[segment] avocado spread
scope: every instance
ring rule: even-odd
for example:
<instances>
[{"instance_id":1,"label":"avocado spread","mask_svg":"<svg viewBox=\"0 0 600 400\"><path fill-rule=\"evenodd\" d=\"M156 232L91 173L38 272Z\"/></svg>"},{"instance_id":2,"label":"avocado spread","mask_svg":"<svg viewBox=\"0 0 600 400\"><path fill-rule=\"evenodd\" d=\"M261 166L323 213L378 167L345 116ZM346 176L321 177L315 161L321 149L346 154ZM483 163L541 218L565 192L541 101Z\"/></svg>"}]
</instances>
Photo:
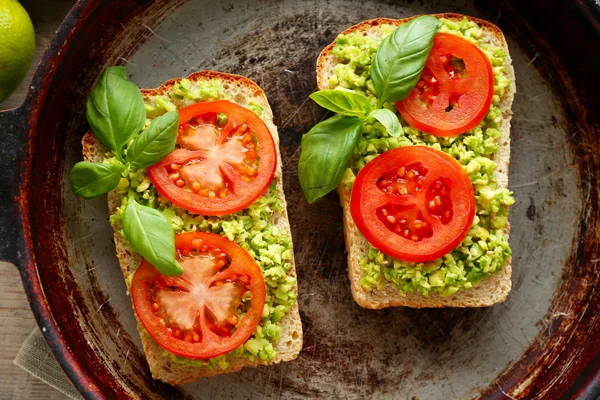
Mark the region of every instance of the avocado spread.
<instances>
[{"instance_id":1,"label":"avocado spread","mask_svg":"<svg viewBox=\"0 0 600 400\"><path fill-rule=\"evenodd\" d=\"M452 137L440 137L421 132L411 127L402 119L393 103L386 103L382 105L397 114L403 127L400 137L391 137L379 122L372 120L363 124L359 141L342 181L350 191L357 172L371 160L384 152L401 146L418 145L430 146L447 153L459 161L469 176L474 188L477 205L476 215L467 236L457 248L443 257L427 263L414 263L398 260L384 254L371 246L367 256L362 258L360 262L363 272L361 284L365 290L380 289L386 281L396 286L401 294L415 292L425 295L434 292L448 297L461 289L470 288L484 278L501 270L511 253L506 232L509 206L515 202L509 190L496 187L496 164L492 158L498 150L501 133L499 127L502 120L502 113L499 105L510 83L505 70L506 53L499 47L493 48L482 41L482 30L476 23L463 19L460 23L441 18L440 31L458 35L476 44L491 61L494 75L494 93L491 107L483 121L471 131ZM377 40L357 32L338 36L332 52L339 63L329 81L330 87L340 90L350 90L368 96L376 106L377 100L369 72L369 68L381 41L396 28L390 25L382 25L383 36Z\"/></svg>"},{"instance_id":2,"label":"avocado spread","mask_svg":"<svg viewBox=\"0 0 600 400\"><path fill-rule=\"evenodd\" d=\"M273 224L271 216L282 209L277 193L274 180L264 194L248 208L238 213L219 217L207 217L196 215L176 206L159 195L149 179L145 170L129 171L127 178L122 178L116 190L123 195L122 204L110 218L111 223L119 232L127 244L122 229L122 219L127 201L127 192L129 187L135 190L135 198L138 203L160 210L170 223L176 233L199 231L216 233L226 237L247 250L261 268L266 283L266 300L261 321L253 335L239 348L225 355L206 360L195 360L177 356L165 350L163 356L177 363L192 366L201 366L227 368L232 357L245 357L253 360L258 359L267 362L273 360L276 355L273 345L282 331L280 320L290 309L296 300L295 284L297 280L287 274L292 267L293 257L292 245L289 236ZM171 97L175 99L196 102L208 100L227 99L223 91L222 82L218 80L204 81L194 84L185 78L174 85ZM167 96L159 95L145 100L147 119L145 127L149 126L151 119L177 108ZM261 106L252 102L248 107L259 115L263 115ZM112 162L112 154L108 154L104 162L108 163ZM127 280L127 286L131 284L132 273Z\"/></svg>"}]
</instances>

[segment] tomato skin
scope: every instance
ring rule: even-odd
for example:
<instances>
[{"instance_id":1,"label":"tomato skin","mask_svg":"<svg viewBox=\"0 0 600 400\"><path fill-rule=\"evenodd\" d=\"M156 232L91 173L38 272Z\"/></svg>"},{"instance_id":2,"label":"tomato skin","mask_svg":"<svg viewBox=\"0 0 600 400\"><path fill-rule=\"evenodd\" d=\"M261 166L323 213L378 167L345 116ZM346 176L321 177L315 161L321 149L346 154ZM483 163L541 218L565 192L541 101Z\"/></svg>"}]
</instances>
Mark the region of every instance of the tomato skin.
<instances>
[{"instance_id":1,"label":"tomato skin","mask_svg":"<svg viewBox=\"0 0 600 400\"><path fill-rule=\"evenodd\" d=\"M221 174L230 182L233 193L224 198L210 198L179 187L172 180L169 168L172 164L193 162L197 159L203 159L208 153L213 157L220 152L200 150L191 151L183 148L177 149L160 161L147 169L149 178L161 196L178 206L194 213L207 216L217 216L235 213L248 207L262 195L267 189L274 177L277 165L277 152L273 138L267 126L258 115L248 109L226 100L199 102L179 110L180 116L180 130L192 118L208 114L221 113L227 115L227 123L222 129L217 145L221 145L232 131L242 125L246 124L256 137L259 158L258 175L250 179L246 179L240 175L228 164L222 160L218 161Z\"/></svg>"},{"instance_id":2,"label":"tomato skin","mask_svg":"<svg viewBox=\"0 0 600 400\"><path fill-rule=\"evenodd\" d=\"M476 206L473 187L468 176L459 163L447 154L429 147L419 146L404 146L385 152L369 162L358 174L352 188L350 210L354 221L360 231L370 244L384 253L397 259L412 262L425 262L435 260L455 249L466 236L473 222ZM423 189L404 195L386 193L378 188L384 178L408 165L416 165L420 163L426 171ZM384 221L380 210L393 210L394 208L407 209L394 216L394 220L402 218L403 213L418 213L431 228L430 237L419 238L415 241L392 230ZM452 217L444 223L427 207L429 195L433 189L433 184L442 179L450 192L446 196L451 205Z\"/></svg>"},{"instance_id":3,"label":"tomato skin","mask_svg":"<svg viewBox=\"0 0 600 400\"><path fill-rule=\"evenodd\" d=\"M160 317L152 307L157 297L156 292L160 290L166 291L171 287L183 287L190 281L190 277L185 277L186 269L181 277L167 277L161 274L144 259L134 274L130 289L134 307L137 316L148 332L159 345L173 354L192 359L206 359L228 353L243 344L255 331L261 319L266 297L266 289L263 275L255 260L240 246L224 237L216 234L201 232L191 232L176 235L175 242L180 261L191 251L199 251L199 245L224 252L231 261L228 267L218 272L210 278L215 282L249 281L249 289L252 294L249 308L231 335L219 335L209 328L209 319L205 315L208 311L201 308L198 312L201 329L201 340L193 343L174 337L175 327L163 324ZM205 297L204 301L210 304L210 297Z\"/></svg>"},{"instance_id":4,"label":"tomato skin","mask_svg":"<svg viewBox=\"0 0 600 400\"><path fill-rule=\"evenodd\" d=\"M464 133L477 126L486 116L490 108L494 92L494 77L491 62L479 47L463 38L449 33L438 33L434 38L434 44L428 58L421 78L428 74L432 75L437 81L431 105L426 106L419 96L424 92L417 86L406 99L395 103L404 120L413 127L427 133L438 136L453 136ZM451 78L445 68L454 69L446 63L445 66L440 60L448 54L452 54L464 61L466 75L459 79ZM446 112L454 98L458 106Z\"/></svg>"}]
</instances>

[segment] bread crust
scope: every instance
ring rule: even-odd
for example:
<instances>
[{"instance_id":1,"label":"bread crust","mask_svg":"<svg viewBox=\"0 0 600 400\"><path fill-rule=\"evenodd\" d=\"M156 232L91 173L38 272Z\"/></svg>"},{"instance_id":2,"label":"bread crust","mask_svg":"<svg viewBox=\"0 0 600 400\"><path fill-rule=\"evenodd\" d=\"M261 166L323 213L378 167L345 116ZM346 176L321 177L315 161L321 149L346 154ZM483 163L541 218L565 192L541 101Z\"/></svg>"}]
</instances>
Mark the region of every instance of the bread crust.
<instances>
[{"instance_id":1,"label":"bread crust","mask_svg":"<svg viewBox=\"0 0 600 400\"><path fill-rule=\"evenodd\" d=\"M475 287L460 290L452 296L444 297L437 293L431 293L427 296L416 293L399 294L398 288L386 280L381 290L365 290L360 284L363 272L360 266L360 259L368 253L369 245L356 226L350 214L350 193L343 183L337 189L343 209L344 231L348 261L348 271L353 298L362 308L377 309L398 306L421 308L457 307L481 307L490 306L504 301L511 289L511 257L507 258L504 267L499 271L484 279ZM500 104L502 112L501 134L499 150L493 157L498 166L496 172L498 187L508 187L508 171L510 160L510 130L511 108L516 90L514 72L507 44L502 31L490 22L467 16L469 20L478 24L482 29L485 41L493 45L502 47L506 53L505 69L511 83ZM318 89L322 90L329 89L328 80L333 70L333 66L337 63L332 53L335 41L322 50L317 61L316 69ZM418 16L401 19L380 18L367 20L350 27L341 33L345 35L355 32L364 32L364 34L377 34L377 29L384 24L398 26ZM433 14L436 18L445 18L459 23L465 16L453 13ZM508 236L510 227L507 223L506 232Z\"/></svg>"},{"instance_id":2,"label":"bread crust","mask_svg":"<svg viewBox=\"0 0 600 400\"><path fill-rule=\"evenodd\" d=\"M167 357L162 356L164 350L147 334L143 334L143 326L136 314L137 324L144 350L153 378L161 380L172 385L190 382L200 377L207 377L236 371L244 367L273 364L295 359L302 348L302 327L297 302L281 320L282 335L274 346L278 356L271 362L266 363L258 359L254 361L240 357L229 359L229 366L224 371L217 366L213 370L206 367L194 367L174 363ZM277 150L278 163L275 176L277 193L282 205L282 210L274 214L271 222L291 238L291 233L282 182L281 157L279 149L279 138L277 129L273 122L273 114L263 90L253 81L245 77L213 71L200 71L186 77L193 85L201 81L220 79L223 83L224 91L231 95L233 101L245 107L251 100L259 104L263 109L262 117L272 134ZM131 253L127 248L119 233L114 229L114 239L117 256L123 274L126 279L139 263L141 259L139 255ZM87 132L82 139L83 154L85 161L101 162L107 150L92 132ZM168 95L172 90L175 83L179 82L182 78L176 78L165 82L158 88L140 90L145 101L156 95ZM110 215L114 214L121 203L123 197L114 190L108 193L108 207ZM194 101L171 100L180 108L196 102ZM289 275L295 278L296 272L293 259Z\"/></svg>"}]
</instances>

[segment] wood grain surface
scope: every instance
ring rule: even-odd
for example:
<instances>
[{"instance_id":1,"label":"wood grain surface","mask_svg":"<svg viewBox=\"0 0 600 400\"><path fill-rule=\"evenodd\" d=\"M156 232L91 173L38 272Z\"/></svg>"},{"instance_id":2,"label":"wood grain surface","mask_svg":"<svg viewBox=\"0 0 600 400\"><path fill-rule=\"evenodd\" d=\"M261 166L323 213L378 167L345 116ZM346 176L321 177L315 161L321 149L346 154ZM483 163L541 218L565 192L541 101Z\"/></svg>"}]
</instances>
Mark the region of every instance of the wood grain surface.
<instances>
[{"instance_id":1,"label":"wood grain surface","mask_svg":"<svg viewBox=\"0 0 600 400\"><path fill-rule=\"evenodd\" d=\"M0 378L0 399L24 399L64 400L69 398L31 375L12 363L22 343L36 326L35 322L24 292L18 270L11 264L0 262L0 322ZM75 2L71 0L21 0L21 4L26 8L32 20L36 33L36 48L35 57L29 72L20 87L6 100L0 104L0 110L17 107L23 102L35 69L56 29Z\"/></svg>"}]
</instances>

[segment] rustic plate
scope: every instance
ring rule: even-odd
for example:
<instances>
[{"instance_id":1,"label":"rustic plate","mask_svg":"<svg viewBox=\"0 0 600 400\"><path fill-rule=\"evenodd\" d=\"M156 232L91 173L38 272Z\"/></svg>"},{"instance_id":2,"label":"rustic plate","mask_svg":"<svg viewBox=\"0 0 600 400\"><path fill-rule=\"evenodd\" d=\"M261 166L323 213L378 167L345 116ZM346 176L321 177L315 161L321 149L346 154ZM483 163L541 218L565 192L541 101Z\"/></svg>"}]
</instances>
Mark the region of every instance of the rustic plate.
<instances>
[{"instance_id":1,"label":"rustic plate","mask_svg":"<svg viewBox=\"0 0 600 400\"><path fill-rule=\"evenodd\" d=\"M138 1L79 0L57 33L35 77L25 106L0 115L5 142L0 152L3 173L0 253L20 267L33 311L53 351L76 387L87 397L202 398L334 398L499 399L595 398L599 393L600 327L597 316L600 306L598 263L600 150L598 131L600 116L597 95L600 91L599 11L593 2L500 1L492 5L467 1L245 1ZM104 199L84 202L69 191L68 171L81 157L80 139L85 131L84 99L100 70L111 64L126 65L133 81L142 87L154 87L166 80L206 68L246 75L263 87L271 103L282 139L285 181L299 278L299 301L305 335L304 347L297 361L206 379L174 389L151 379L141 348L131 306L117 262ZM350 295L337 194L328 195L318 206L307 206L297 180L298 145L302 134L326 114L307 97L316 87L314 68L317 55L341 30L362 20L377 17L397 17L436 12L457 12L490 20L504 29L514 61L518 90L514 105L510 184L517 200L511 214L513 261L513 289L506 302L490 308L426 310L399 308L374 311L358 308Z\"/></svg>"}]
</instances>

